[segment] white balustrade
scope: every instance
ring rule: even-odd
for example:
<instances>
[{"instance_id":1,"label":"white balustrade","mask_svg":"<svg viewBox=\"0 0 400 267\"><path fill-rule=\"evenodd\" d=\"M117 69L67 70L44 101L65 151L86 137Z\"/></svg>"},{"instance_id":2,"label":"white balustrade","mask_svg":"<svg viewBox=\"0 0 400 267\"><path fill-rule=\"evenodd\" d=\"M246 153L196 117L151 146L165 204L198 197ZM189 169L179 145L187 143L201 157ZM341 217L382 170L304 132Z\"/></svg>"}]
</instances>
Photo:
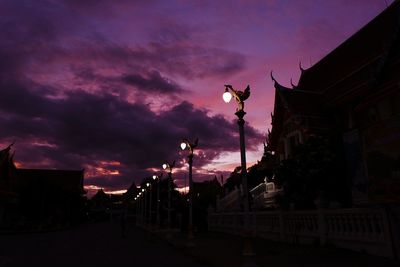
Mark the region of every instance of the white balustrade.
<instances>
[{"instance_id":1,"label":"white balustrade","mask_svg":"<svg viewBox=\"0 0 400 267\"><path fill-rule=\"evenodd\" d=\"M310 242L324 244L329 243L336 246L358 251L366 251L372 254L389 257L393 257L393 247L392 234L389 225L388 217L384 209L372 208L361 208L357 209L312 210L302 211L274 211L250 212L250 226L254 235L264 238L289 242L296 242L303 243ZM213 231L221 231L233 234L240 234L243 230L243 213L239 212L232 212L230 213L214 213L209 215L209 229Z\"/></svg>"}]
</instances>

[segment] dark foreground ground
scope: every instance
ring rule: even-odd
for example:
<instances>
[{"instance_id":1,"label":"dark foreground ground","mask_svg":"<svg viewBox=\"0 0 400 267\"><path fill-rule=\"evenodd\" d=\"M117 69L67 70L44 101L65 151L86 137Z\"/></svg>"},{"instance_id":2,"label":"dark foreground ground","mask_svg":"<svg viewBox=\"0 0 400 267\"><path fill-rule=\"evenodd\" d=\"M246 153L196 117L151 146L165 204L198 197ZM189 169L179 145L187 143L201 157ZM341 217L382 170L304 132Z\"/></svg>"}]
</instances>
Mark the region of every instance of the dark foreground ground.
<instances>
[{"instance_id":1,"label":"dark foreground ground","mask_svg":"<svg viewBox=\"0 0 400 267\"><path fill-rule=\"evenodd\" d=\"M0 235L0 267L78 267L83 266L87 267L94 266L99 267L108 266L113 267L138 266L163 266L170 267L191 266L198 267L205 266L198 263L192 258L181 253L166 242L153 237L142 230L130 227L126 237L122 239L119 222L107 222L105 223L89 224L74 229L57 232L24 234L18 235Z\"/></svg>"},{"instance_id":2,"label":"dark foreground ground","mask_svg":"<svg viewBox=\"0 0 400 267\"><path fill-rule=\"evenodd\" d=\"M166 238L166 232L146 231L130 225L126 238L121 237L121 233L118 222L108 222L106 223L90 224L66 231L58 232L11 235L0 235L0 267L38 266L42 267L75 266L95 267L110 266L191 266L195 267L206 266L224 267L255 266L281 267L292 266L350 267L385 267L400 266L398 262L383 258L334 248L323 248L312 246L297 246L261 240L253 240L253 246L257 255L245 261L241 255L242 245L240 238L227 235L212 233L197 235L189 244L184 234L175 231L171 238Z\"/></svg>"}]
</instances>

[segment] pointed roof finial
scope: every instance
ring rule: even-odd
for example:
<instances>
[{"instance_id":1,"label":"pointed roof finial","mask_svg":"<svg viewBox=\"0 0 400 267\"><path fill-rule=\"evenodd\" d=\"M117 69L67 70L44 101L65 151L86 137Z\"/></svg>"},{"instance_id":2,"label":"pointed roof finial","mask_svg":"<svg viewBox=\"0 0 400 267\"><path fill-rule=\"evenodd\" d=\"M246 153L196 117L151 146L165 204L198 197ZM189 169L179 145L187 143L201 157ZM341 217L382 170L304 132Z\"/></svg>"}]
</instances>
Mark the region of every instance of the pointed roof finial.
<instances>
[{"instance_id":1,"label":"pointed roof finial","mask_svg":"<svg viewBox=\"0 0 400 267\"><path fill-rule=\"evenodd\" d=\"M270 74L272 81L274 81L276 84L277 82L273 75L273 70L271 70Z\"/></svg>"},{"instance_id":2,"label":"pointed roof finial","mask_svg":"<svg viewBox=\"0 0 400 267\"><path fill-rule=\"evenodd\" d=\"M15 140L11 141L13 142L5 149L9 149L15 144Z\"/></svg>"},{"instance_id":3,"label":"pointed roof finial","mask_svg":"<svg viewBox=\"0 0 400 267\"><path fill-rule=\"evenodd\" d=\"M293 89L297 88L297 86L293 84L292 77L290 80L291 85Z\"/></svg>"},{"instance_id":4,"label":"pointed roof finial","mask_svg":"<svg viewBox=\"0 0 400 267\"><path fill-rule=\"evenodd\" d=\"M290 89L284 86L283 86L280 84L279 83L274 77L273 75L273 71L271 70L270 74L271 78L274 83L274 87L279 90L290 90Z\"/></svg>"},{"instance_id":5,"label":"pointed roof finial","mask_svg":"<svg viewBox=\"0 0 400 267\"><path fill-rule=\"evenodd\" d=\"M5 148L6 149L0 150L1 151L3 151L7 153L11 150L11 147L15 144L15 140L10 144Z\"/></svg>"},{"instance_id":6,"label":"pointed roof finial","mask_svg":"<svg viewBox=\"0 0 400 267\"><path fill-rule=\"evenodd\" d=\"M304 67L303 69L302 64L300 60L299 63L299 67L302 73L304 71Z\"/></svg>"}]
</instances>

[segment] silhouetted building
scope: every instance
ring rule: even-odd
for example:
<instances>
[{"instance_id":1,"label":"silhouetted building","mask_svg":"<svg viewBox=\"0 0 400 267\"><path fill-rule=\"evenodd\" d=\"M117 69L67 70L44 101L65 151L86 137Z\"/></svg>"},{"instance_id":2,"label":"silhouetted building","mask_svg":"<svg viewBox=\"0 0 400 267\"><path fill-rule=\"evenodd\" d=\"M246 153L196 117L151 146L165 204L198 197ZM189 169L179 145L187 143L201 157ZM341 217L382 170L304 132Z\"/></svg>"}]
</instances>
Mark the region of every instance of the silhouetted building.
<instances>
[{"instance_id":1,"label":"silhouetted building","mask_svg":"<svg viewBox=\"0 0 400 267\"><path fill-rule=\"evenodd\" d=\"M352 193L354 204L381 203L400 202L400 39L400 1L394 3L364 27L310 68L304 70L300 64L301 75L297 86L293 85L291 89L280 84L273 78L275 90L275 104L272 116L272 130L268 134L268 149L274 152L281 161L290 158L297 145L307 142L310 137L317 136L327 138L331 144L340 151L348 183Z\"/></svg>"},{"instance_id":2,"label":"silhouetted building","mask_svg":"<svg viewBox=\"0 0 400 267\"><path fill-rule=\"evenodd\" d=\"M108 206L110 203L110 196L104 192L104 191L101 187L91 199L92 202L95 207L99 207Z\"/></svg>"},{"instance_id":3,"label":"silhouetted building","mask_svg":"<svg viewBox=\"0 0 400 267\"><path fill-rule=\"evenodd\" d=\"M84 174L83 170L62 170L40 169L21 169L16 167L10 152L11 145L0 152L0 226L8 228L55 227L77 222L83 219L85 215L85 192L83 188L83 184Z\"/></svg>"},{"instance_id":4,"label":"silhouetted building","mask_svg":"<svg viewBox=\"0 0 400 267\"><path fill-rule=\"evenodd\" d=\"M127 207L128 209L127 203L126 194L107 194L103 189L99 189L93 197L89 200L90 206L90 218L95 221L100 221L112 219L116 216L120 215Z\"/></svg>"}]
</instances>

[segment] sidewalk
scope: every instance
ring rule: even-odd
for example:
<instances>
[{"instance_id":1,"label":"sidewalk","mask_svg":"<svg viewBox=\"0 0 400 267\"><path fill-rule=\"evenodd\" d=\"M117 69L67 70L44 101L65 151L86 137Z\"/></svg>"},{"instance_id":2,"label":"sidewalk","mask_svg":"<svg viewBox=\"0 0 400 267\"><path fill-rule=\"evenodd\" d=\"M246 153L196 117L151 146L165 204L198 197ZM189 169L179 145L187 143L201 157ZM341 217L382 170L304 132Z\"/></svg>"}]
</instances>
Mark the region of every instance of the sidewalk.
<instances>
[{"instance_id":1,"label":"sidewalk","mask_svg":"<svg viewBox=\"0 0 400 267\"><path fill-rule=\"evenodd\" d=\"M246 259L260 267L266 266L271 267L315 266L332 267L389 267L400 266L400 263L393 260L350 251L332 247L325 247L301 245L294 245L283 243L275 242L263 239L253 239L252 242L256 255ZM167 239L164 233L154 231L153 234L171 245L185 254L195 258L197 262L210 266L221 267L236 267L248 265L244 263L244 258L242 255L242 242L240 237L228 235L220 233L209 233L197 234L194 239L189 242L185 235L180 232L174 232L171 238Z\"/></svg>"}]
</instances>

